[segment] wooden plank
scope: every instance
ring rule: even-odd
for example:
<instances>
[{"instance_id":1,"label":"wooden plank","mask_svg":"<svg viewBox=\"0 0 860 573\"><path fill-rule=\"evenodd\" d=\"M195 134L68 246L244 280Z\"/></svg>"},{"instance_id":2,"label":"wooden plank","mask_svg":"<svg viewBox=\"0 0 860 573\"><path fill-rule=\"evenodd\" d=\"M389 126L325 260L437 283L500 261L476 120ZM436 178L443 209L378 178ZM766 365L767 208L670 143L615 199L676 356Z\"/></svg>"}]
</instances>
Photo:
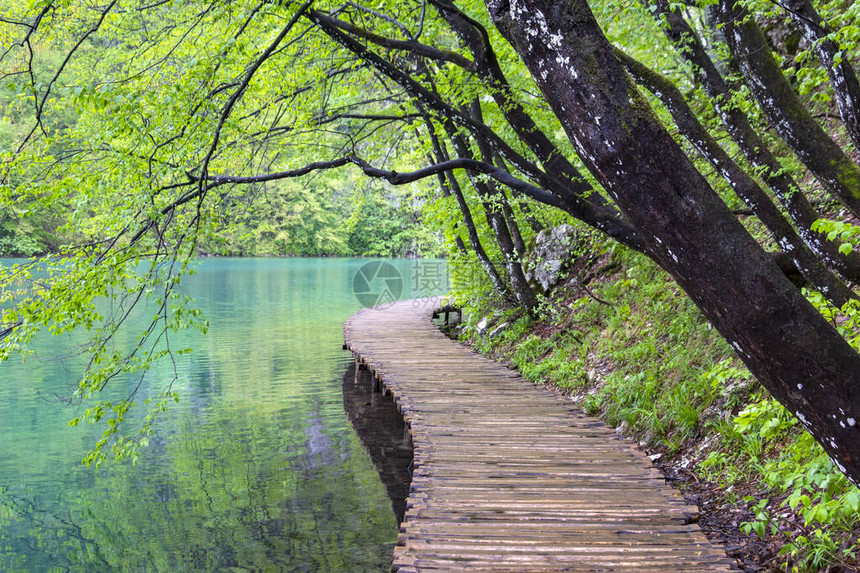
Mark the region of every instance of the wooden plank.
<instances>
[{"instance_id":1,"label":"wooden plank","mask_svg":"<svg viewBox=\"0 0 860 573\"><path fill-rule=\"evenodd\" d=\"M391 569L403 573L434 571L514 572L607 571L652 573L659 571L708 572L733 570L733 563L721 548L710 545L697 525L698 509L687 504L643 455L598 420L590 418L551 391L529 384L513 372L448 339L429 320L436 307L404 300L385 309L366 309L352 316L345 325L345 347L353 351L359 364L369 369L393 397L410 428L414 449L415 468L405 515Z\"/></svg>"}]
</instances>

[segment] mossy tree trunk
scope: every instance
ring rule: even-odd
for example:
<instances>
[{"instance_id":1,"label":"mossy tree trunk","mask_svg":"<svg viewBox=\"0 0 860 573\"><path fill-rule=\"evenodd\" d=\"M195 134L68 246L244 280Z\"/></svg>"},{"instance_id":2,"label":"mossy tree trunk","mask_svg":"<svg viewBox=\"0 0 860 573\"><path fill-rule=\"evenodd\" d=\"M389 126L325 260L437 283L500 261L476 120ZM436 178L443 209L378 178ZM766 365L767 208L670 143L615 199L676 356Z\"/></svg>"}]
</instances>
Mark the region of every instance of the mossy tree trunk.
<instances>
[{"instance_id":1,"label":"mossy tree trunk","mask_svg":"<svg viewBox=\"0 0 860 573\"><path fill-rule=\"evenodd\" d=\"M665 34L678 50L679 54L691 64L698 78L731 137L738 145L746 160L761 172L762 177L777 197L806 243L827 265L851 281L860 282L860 252L840 253L835 242L827 240L822 234L812 231L812 225L820 216L794 179L783 167L779 160L770 150L767 144L750 123L744 112L736 106L731 105L732 91L705 50L696 33L679 12L672 10L667 0L648 0L648 4L654 8L654 15L663 26ZM711 11L717 13L716 7Z\"/></svg>"},{"instance_id":2,"label":"mossy tree trunk","mask_svg":"<svg viewBox=\"0 0 860 573\"><path fill-rule=\"evenodd\" d=\"M761 30L750 13L737 0L720 0L718 4L717 17L724 30L726 41L732 56L737 62L751 91L765 115L773 124L779 134L827 190L838 199L856 216L860 217L860 168L841 149L821 127L797 96L774 57Z\"/></svg>"}]
</instances>

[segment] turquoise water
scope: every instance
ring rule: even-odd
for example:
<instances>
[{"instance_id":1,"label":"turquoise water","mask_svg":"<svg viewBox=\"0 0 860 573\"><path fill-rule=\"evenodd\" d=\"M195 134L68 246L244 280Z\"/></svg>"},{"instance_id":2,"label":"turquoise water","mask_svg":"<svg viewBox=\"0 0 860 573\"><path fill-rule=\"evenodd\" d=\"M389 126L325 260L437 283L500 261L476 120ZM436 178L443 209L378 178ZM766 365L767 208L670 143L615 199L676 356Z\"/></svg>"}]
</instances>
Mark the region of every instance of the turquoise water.
<instances>
[{"instance_id":1,"label":"turquoise water","mask_svg":"<svg viewBox=\"0 0 860 573\"><path fill-rule=\"evenodd\" d=\"M344 413L340 382L351 355L341 349L343 320L361 307L352 290L359 288L362 300L429 295L443 291L444 265L439 261L393 261L397 277L378 266L364 267L357 280L356 273L367 261L355 259L213 259L201 261L196 274L182 281L182 290L194 297L211 324L207 335L186 331L174 345L194 347L194 353L177 358L179 402L158 420L151 442L136 465L110 462L101 468L83 467L79 462L94 441L93 427L68 428L68 420L79 414L82 407L61 402L72 393L79 361L57 359L74 347L74 337L42 337L36 343L36 355L0 364L0 571L388 571L397 528L386 492ZM150 376L153 385L173 376L172 366L164 362ZM136 381L116 380L110 390L120 396Z\"/></svg>"}]
</instances>

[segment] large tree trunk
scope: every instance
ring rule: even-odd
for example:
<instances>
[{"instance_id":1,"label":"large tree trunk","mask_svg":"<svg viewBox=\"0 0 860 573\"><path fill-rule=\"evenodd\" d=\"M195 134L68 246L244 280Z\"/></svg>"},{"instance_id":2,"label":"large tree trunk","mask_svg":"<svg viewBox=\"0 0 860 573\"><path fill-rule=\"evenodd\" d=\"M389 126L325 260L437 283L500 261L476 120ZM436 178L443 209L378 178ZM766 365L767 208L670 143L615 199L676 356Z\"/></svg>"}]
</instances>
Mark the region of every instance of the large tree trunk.
<instances>
[{"instance_id":1,"label":"large tree trunk","mask_svg":"<svg viewBox=\"0 0 860 573\"><path fill-rule=\"evenodd\" d=\"M778 267L744 229L660 123L615 56L585 0L555 3L550 0L486 0L492 19L519 53L589 170L600 181L639 232L655 259L674 277L767 389L799 418L854 483L860 482L860 405L860 357L791 284Z\"/></svg>"},{"instance_id":2,"label":"large tree trunk","mask_svg":"<svg viewBox=\"0 0 860 573\"><path fill-rule=\"evenodd\" d=\"M811 250L757 182L737 164L701 124L677 87L665 77L617 49L619 59L637 83L659 98L671 114L679 130L690 142L714 167L771 233L774 240L792 260L799 271L813 287L819 290L831 303L840 308L850 300L858 298Z\"/></svg>"},{"instance_id":3,"label":"large tree trunk","mask_svg":"<svg viewBox=\"0 0 860 573\"><path fill-rule=\"evenodd\" d=\"M803 31L805 37L813 47L817 55L827 72L833 87L842 120L857 149L860 149L860 83L848 57L842 57L840 45L829 36L833 32L815 9L810 0L786 0L785 7L794 21Z\"/></svg>"},{"instance_id":4,"label":"large tree trunk","mask_svg":"<svg viewBox=\"0 0 860 573\"><path fill-rule=\"evenodd\" d=\"M717 14L720 22L723 26L727 44L732 55L737 61L752 93L758 101L761 108L781 136L826 189L856 215L860 218L860 169L841 149L821 127L805 107L782 72L756 22L745 8L734 0L719 0Z\"/></svg>"},{"instance_id":5,"label":"large tree trunk","mask_svg":"<svg viewBox=\"0 0 860 573\"><path fill-rule=\"evenodd\" d=\"M671 10L667 0L647 0L654 9L654 16L663 24L666 35L678 49L679 53L691 64L727 130L749 162L760 170L763 178L774 192L797 227L799 234L814 252L820 256L828 265L850 280L860 283L860 253L855 251L846 255L840 253L836 242L827 240L823 234L812 231L811 226L820 216L792 177L784 170L778 158L771 153L766 143L751 125L743 111L736 106L728 105L732 98L732 93L714 63L706 53L695 32L678 12Z\"/></svg>"}]
</instances>

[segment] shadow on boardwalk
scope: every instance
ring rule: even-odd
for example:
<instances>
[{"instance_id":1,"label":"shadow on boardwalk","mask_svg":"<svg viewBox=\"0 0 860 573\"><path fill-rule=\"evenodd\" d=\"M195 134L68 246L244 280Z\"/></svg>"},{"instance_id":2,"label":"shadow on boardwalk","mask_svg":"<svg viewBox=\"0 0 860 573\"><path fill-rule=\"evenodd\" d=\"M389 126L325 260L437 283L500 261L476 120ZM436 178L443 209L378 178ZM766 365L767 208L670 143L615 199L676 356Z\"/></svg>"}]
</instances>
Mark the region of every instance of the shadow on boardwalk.
<instances>
[{"instance_id":1,"label":"shadow on boardwalk","mask_svg":"<svg viewBox=\"0 0 860 573\"><path fill-rule=\"evenodd\" d=\"M515 373L446 338L430 320L434 308L404 300L384 310L367 309L352 316L344 327L346 344L394 398L411 431L414 448L414 468L405 517L393 560L393 570L404 573L422 571L552 572L557 571L729 571L733 567L722 548L711 546L696 524L697 510L670 488L644 455L600 422L586 416L552 392L524 381Z\"/></svg>"}]
</instances>

